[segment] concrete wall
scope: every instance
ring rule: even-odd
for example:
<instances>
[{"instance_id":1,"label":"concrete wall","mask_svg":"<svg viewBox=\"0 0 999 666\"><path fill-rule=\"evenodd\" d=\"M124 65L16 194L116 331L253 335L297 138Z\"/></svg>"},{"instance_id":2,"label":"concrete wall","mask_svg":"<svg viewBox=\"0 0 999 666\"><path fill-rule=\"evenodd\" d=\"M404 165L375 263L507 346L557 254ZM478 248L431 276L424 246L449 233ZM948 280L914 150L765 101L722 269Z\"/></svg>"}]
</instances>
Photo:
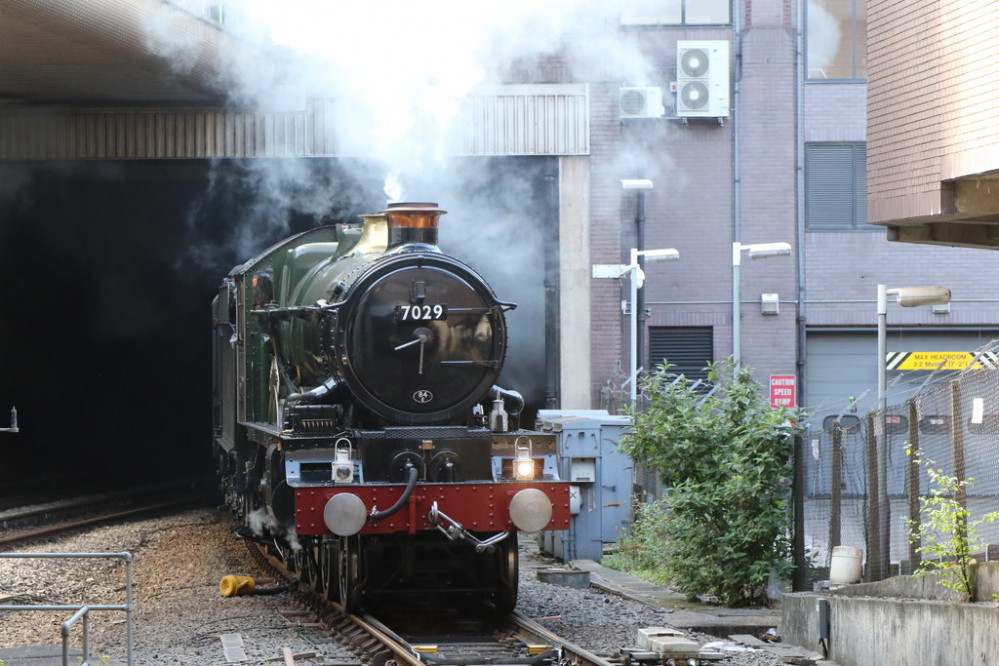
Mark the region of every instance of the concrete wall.
<instances>
[{"instance_id":1,"label":"concrete wall","mask_svg":"<svg viewBox=\"0 0 999 666\"><path fill-rule=\"evenodd\" d=\"M967 666L995 663L995 657L999 652L999 615L995 604L966 604L943 602L863 598L830 597L832 628L829 658L842 666L868 666L872 664L889 664L893 666ZM794 612L797 624L781 625L781 634L786 642L818 650L817 620L815 610L815 594L803 594L793 601L785 598L783 602L798 607Z\"/></svg>"},{"instance_id":2,"label":"concrete wall","mask_svg":"<svg viewBox=\"0 0 999 666\"><path fill-rule=\"evenodd\" d=\"M587 409L591 406L590 385L591 332L590 323L590 282L589 161L587 157L564 157L560 159L559 182L560 214L559 227L560 300L560 395L562 409Z\"/></svg>"},{"instance_id":3,"label":"concrete wall","mask_svg":"<svg viewBox=\"0 0 999 666\"><path fill-rule=\"evenodd\" d=\"M788 594L782 596L780 634L785 642L820 651L817 600L826 599L830 604L831 632L829 658L841 666L868 666L872 664L889 664L893 666L964 666L994 664L999 653L999 604L993 601L969 603L956 602L954 593L938 583L933 576L917 577L903 576L876 583L846 586L831 591ZM979 564L975 573L979 598L992 599L999 587L999 562Z\"/></svg>"}]
</instances>

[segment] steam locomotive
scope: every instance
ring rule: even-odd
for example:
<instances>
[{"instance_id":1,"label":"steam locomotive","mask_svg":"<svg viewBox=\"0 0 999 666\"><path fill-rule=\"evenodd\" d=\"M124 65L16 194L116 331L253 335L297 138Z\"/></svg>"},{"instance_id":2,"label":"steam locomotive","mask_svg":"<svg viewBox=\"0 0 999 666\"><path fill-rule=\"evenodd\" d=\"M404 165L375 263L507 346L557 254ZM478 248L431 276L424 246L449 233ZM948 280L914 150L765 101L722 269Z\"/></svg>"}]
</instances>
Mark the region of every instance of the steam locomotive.
<instances>
[{"instance_id":1,"label":"steam locomotive","mask_svg":"<svg viewBox=\"0 0 999 666\"><path fill-rule=\"evenodd\" d=\"M393 204L381 213L361 216L362 223L319 227L284 240L229 273L213 302L213 449L225 502L242 518L244 535L265 542L307 584L352 610L389 594L459 594L489 601L500 611L516 605L518 571L517 533L569 528L569 486L558 479L555 436L519 428L524 401L519 393L495 385L505 359L507 339L505 312L516 306L500 301L474 269L439 250L437 225L444 212L434 204Z\"/></svg>"}]
</instances>

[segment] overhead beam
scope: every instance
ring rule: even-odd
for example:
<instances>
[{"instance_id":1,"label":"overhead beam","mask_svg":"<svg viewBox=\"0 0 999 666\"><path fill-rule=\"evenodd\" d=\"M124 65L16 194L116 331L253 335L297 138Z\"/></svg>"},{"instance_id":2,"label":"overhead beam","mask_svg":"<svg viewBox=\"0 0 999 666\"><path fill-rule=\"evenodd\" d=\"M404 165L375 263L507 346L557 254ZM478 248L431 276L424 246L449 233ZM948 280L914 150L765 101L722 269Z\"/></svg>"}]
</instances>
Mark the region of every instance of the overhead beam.
<instances>
[{"instance_id":1,"label":"overhead beam","mask_svg":"<svg viewBox=\"0 0 999 666\"><path fill-rule=\"evenodd\" d=\"M349 155L338 139L342 116L357 118L359 114L342 111L349 101L316 98L304 101L302 110L268 112L231 108L90 108L76 109L0 108L0 160L77 160L305 157L343 157L363 155L363 147L351 146ZM448 138L447 154L456 156L487 155L589 155L588 89L583 83L497 86L465 98Z\"/></svg>"}]
</instances>

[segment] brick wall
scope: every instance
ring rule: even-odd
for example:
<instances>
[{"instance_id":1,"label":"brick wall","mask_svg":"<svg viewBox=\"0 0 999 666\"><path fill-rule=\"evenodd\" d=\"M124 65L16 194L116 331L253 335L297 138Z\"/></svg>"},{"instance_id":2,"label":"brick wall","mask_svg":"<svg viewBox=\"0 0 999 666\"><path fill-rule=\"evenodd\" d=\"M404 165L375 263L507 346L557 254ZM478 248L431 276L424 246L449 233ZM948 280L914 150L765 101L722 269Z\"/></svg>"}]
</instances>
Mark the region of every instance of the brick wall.
<instances>
[{"instance_id":1,"label":"brick wall","mask_svg":"<svg viewBox=\"0 0 999 666\"><path fill-rule=\"evenodd\" d=\"M756 0L750 12L754 20L744 31L739 104L740 214L734 215L734 117L720 125L713 120L620 120L617 113L617 87L626 81L591 86L592 262L597 263L627 263L630 248L635 246L636 193L621 191L621 178L646 178L654 181L654 189L644 194L646 207L645 248L676 247L681 260L648 265L644 295L651 326L713 326L716 361L732 353L732 241L739 237L743 243L796 242L795 69L790 4L779 0ZM742 273L742 357L762 375L793 372L796 353L795 302L797 289L795 256L752 262L744 257ZM621 301L630 299L629 281L594 280L592 296L592 378L594 399L619 362L627 369L630 356L629 317L622 312ZM736 47L731 29L662 28L635 32L658 69L646 84L667 87L675 77L675 43L682 39L727 39ZM759 299L762 292L778 292L785 301L778 317L760 315Z\"/></svg>"},{"instance_id":2,"label":"brick wall","mask_svg":"<svg viewBox=\"0 0 999 666\"><path fill-rule=\"evenodd\" d=\"M999 106L999 13L991 0L902 0L898 2L872 2L869 6L869 95L868 180L870 217L875 222L940 213L940 180L999 168L999 124L996 110ZM977 159L951 162L956 166L943 170L947 157L971 152Z\"/></svg>"}]
</instances>

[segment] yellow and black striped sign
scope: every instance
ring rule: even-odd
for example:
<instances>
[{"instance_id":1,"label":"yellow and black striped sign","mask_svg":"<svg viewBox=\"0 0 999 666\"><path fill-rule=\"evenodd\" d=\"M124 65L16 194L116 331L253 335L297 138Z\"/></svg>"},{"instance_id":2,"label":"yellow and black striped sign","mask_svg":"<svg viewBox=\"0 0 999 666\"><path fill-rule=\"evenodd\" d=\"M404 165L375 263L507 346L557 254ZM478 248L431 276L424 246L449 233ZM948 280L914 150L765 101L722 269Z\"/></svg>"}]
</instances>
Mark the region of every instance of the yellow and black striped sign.
<instances>
[{"instance_id":1,"label":"yellow and black striped sign","mask_svg":"<svg viewBox=\"0 0 999 666\"><path fill-rule=\"evenodd\" d=\"M995 352L984 352L977 354L973 352L952 352L936 351L934 352L890 352L886 354L886 369L891 370L923 371L944 370L985 369L999 369L999 355Z\"/></svg>"}]
</instances>

